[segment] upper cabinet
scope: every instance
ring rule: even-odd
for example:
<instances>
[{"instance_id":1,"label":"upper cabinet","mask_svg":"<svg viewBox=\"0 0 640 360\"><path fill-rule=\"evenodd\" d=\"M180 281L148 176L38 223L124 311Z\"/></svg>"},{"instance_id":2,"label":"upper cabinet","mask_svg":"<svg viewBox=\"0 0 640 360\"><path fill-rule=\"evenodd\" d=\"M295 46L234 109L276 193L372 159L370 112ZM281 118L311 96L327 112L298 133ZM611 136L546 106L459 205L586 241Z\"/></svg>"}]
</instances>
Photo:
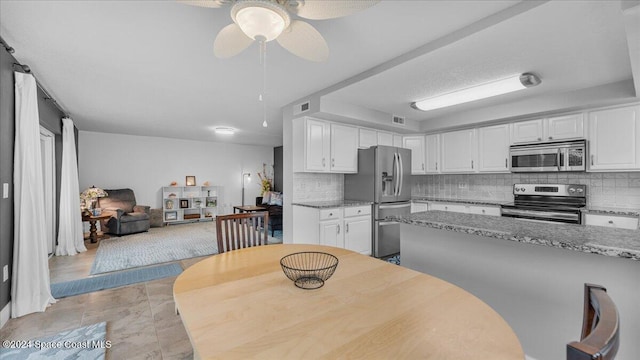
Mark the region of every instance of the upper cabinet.
<instances>
[{"instance_id":1,"label":"upper cabinet","mask_svg":"<svg viewBox=\"0 0 640 360\"><path fill-rule=\"evenodd\" d=\"M425 137L421 135L419 136L403 136L403 147L411 150L411 174L413 175L426 173L425 166Z\"/></svg>"},{"instance_id":2,"label":"upper cabinet","mask_svg":"<svg viewBox=\"0 0 640 360\"><path fill-rule=\"evenodd\" d=\"M377 145L393 146L393 134L389 132L379 131L377 131Z\"/></svg>"},{"instance_id":3,"label":"upper cabinet","mask_svg":"<svg viewBox=\"0 0 640 360\"><path fill-rule=\"evenodd\" d=\"M376 130L364 128L360 128L358 129L359 133L359 148L368 148L372 146L376 146L378 143Z\"/></svg>"},{"instance_id":4,"label":"upper cabinet","mask_svg":"<svg viewBox=\"0 0 640 360\"><path fill-rule=\"evenodd\" d=\"M440 134L434 134L430 135L425 135L425 149L426 153L425 158L426 166L425 164L426 173L440 173Z\"/></svg>"},{"instance_id":5,"label":"upper cabinet","mask_svg":"<svg viewBox=\"0 0 640 360\"><path fill-rule=\"evenodd\" d=\"M478 171L483 172L509 172L509 124L500 125L478 128Z\"/></svg>"},{"instance_id":6,"label":"upper cabinet","mask_svg":"<svg viewBox=\"0 0 640 360\"><path fill-rule=\"evenodd\" d=\"M294 120L293 125L293 166L294 172L319 172L352 173L357 172L358 128L306 117Z\"/></svg>"},{"instance_id":7,"label":"upper cabinet","mask_svg":"<svg viewBox=\"0 0 640 360\"><path fill-rule=\"evenodd\" d=\"M511 139L513 144L539 142L561 140L569 139L584 138L584 122L582 113L573 114L534 120L511 123Z\"/></svg>"},{"instance_id":8,"label":"upper cabinet","mask_svg":"<svg viewBox=\"0 0 640 360\"><path fill-rule=\"evenodd\" d=\"M612 170L640 170L640 105L589 112L589 149L590 153L589 166L589 171Z\"/></svg>"},{"instance_id":9,"label":"upper cabinet","mask_svg":"<svg viewBox=\"0 0 640 360\"><path fill-rule=\"evenodd\" d=\"M475 172L477 169L477 163L475 158L476 154L476 129L467 129L457 131L442 133L441 136L442 173Z\"/></svg>"},{"instance_id":10,"label":"upper cabinet","mask_svg":"<svg viewBox=\"0 0 640 360\"><path fill-rule=\"evenodd\" d=\"M401 135L393 134L393 141L392 145L395 147L403 147L403 138Z\"/></svg>"}]
</instances>

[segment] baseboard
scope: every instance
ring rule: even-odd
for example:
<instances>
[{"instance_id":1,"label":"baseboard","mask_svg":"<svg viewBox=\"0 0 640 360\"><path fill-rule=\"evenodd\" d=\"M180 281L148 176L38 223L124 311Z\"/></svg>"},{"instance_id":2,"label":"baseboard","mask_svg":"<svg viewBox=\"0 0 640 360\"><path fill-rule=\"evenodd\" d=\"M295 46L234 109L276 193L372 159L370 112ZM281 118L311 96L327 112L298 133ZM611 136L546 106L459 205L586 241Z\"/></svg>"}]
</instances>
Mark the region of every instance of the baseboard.
<instances>
[{"instance_id":1,"label":"baseboard","mask_svg":"<svg viewBox=\"0 0 640 360\"><path fill-rule=\"evenodd\" d=\"M0 312L0 328L1 328L7 323L10 318L11 301L10 303L9 301L5 306Z\"/></svg>"}]
</instances>

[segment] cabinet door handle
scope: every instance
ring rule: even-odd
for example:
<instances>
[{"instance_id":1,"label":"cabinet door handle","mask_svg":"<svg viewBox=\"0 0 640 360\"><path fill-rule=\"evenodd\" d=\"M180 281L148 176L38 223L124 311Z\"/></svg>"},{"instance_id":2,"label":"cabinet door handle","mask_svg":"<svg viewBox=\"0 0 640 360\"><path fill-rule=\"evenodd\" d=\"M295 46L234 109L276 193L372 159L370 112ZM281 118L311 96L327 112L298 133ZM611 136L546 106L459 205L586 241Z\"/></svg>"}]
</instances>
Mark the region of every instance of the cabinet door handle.
<instances>
[{"instance_id":1,"label":"cabinet door handle","mask_svg":"<svg viewBox=\"0 0 640 360\"><path fill-rule=\"evenodd\" d=\"M609 220L608 222L609 224L613 224L614 223L613 220Z\"/></svg>"},{"instance_id":2,"label":"cabinet door handle","mask_svg":"<svg viewBox=\"0 0 640 360\"><path fill-rule=\"evenodd\" d=\"M322 158L322 166L325 167L326 165L325 158Z\"/></svg>"},{"instance_id":3,"label":"cabinet door handle","mask_svg":"<svg viewBox=\"0 0 640 360\"><path fill-rule=\"evenodd\" d=\"M508 168L508 158L505 158L505 168Z\"/></svg>"},{"instance_id":4,"label":"cabinet door handle","mask_svg":"<svg viewBox=\"0 0 640 360\"><path fill-rule=\"evenodd\" d=\"M471 163L471 167L473 170L474 166L474 163L472 159Z\"/></svg>"},{"instance_id":5,"label":"cabinet door handle","mask_svg":"<svg viewBox=\"0 0 640 360\"><path fill-rule=\"evenodd\" d=\"M333 213L329 213L329 216L333 216Z\"/></svg>"},{"instance_id":6,"label":"cabinet door handle","mask_svg":"<svg viewBox=\"0 0 640 360\"><path fill-rule=\"evenodd\" d=\"M341 233L340 232L340 225L337 225L337 234Z\"/></svg>"},{"instance_id":7,"label":"cabinet door handle","mask_svg":"<svg viewBox=\"0 0 640 360\"><path fill-rule=\"evenodd\" d=\"M425 168L424 163L422 163L422 170L426 169Z\"/></svg>"},{"instance_id":8,"label":"cabinet door handle","mask_svg":"<svg viewBox=\"0 0 640 360\"><path fill-rule=\"evenodd\" d=\"M594 156L592 153L591 158L591 164L593 167L594 163Z\"/></svg>"},{"instance_id":9,"label":"cabinet door handle","mask_svg":"<svg viewBox=\"0 0 640 360\"><path fill-rule=\"evenodd\" d=\"M333 157L332 160L331 166L334 167L335 165L335 160Z\"/></svg>"},{"instance_id":10,"label":"cabinet door handle","mask_svg":"<svg viewBox=\"0 0 640 360\"><path fill-rule=\"evenodd\" d=\"M539 137L536 139L539 141L543 140Z\"/></svg>"},{"instance_id":11,"label":"cabinet door handle","mask_svg":"<svg viewBox=\"0 0 640 360\"><path fill-rule=\"evenodd\" d=\"M549 136L548 139L551 140L554 138L551 136Z\"/></svg>"},{"instance_id":12,"label":"cabinet door handle","mask_svg":"<svg viewBox=\"0 0 640 360\"><path fill-rule=\"evenodd\" d=\"M349 231L349 224L348 223L344 226L346 227L345 232L346 233L350 232Z\"/></svg>"},{"instance_id":13,"label":"cabinet door handle","mask_svg":"<svg viewBox=\"0 0 640 360\"><path fill-rule=\"evenodd\" d=\"M436 162L435 165L435 169L437 172L438 168L438 162Z\"/></svg>"}]
</instances>

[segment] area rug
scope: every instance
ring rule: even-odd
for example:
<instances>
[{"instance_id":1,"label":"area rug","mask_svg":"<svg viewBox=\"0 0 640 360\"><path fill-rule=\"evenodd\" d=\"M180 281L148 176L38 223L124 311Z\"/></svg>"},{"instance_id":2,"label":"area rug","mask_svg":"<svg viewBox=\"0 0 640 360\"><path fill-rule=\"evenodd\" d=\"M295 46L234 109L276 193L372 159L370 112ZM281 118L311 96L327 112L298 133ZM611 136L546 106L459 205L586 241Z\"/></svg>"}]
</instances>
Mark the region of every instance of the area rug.
<instances>
[{"instance_id":1,"label":"area rug","mask_svg":"<svg viewBox=\"0 0 640 360\"><path fill-rule=\"evenodd\" d=\"M126 269L145 266L196 257L209 255L217 253L217 248L215 228L215 222L172 225L160 228L151 228L148 232L123 236L118 238L107 239L100 242L90 274L92 275Z\"/></svg>"},{"instance_id":2,"label":"area rug","mask_svg":"<svg viewBox=\"0 0 640 360\"><path fill-rule=\"evenodd\" d=\"M0 349L0 358L4 360L26 360L45 359L66 360L85 359L96 360L105 358L106 348L111 347L110 343L106 339L106 322L95 324L61 332L55 335L42 338L29 340L18 345L25 345L19 348L11 348L4 345Z\"/></svg>"},{"instance_id":3,"label":"area rug","mask_svg":"<svg viewBox=\"0 0 640 360\"><path fill-rule=\"evenodd\" d=\"M57 299L107 289L148 281L179 275L182 271L182 267L177 263L142 268L141 269L129 270L77 280L51 284L51 290L53 297Z\"/></svg>"}]
</instances>

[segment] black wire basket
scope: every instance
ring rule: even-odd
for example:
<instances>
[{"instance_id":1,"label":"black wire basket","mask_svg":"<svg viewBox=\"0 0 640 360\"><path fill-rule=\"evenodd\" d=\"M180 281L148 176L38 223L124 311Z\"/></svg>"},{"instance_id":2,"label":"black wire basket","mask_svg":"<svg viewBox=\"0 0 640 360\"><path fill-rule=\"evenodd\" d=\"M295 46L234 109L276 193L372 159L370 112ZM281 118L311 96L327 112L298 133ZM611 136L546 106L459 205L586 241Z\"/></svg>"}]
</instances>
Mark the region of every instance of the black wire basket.
<instances>
[{"instance_id":1,"label":"black wire basket","mask_svg":"<svg viewBox=\"0 0 640 360\"><path fill-rule=\"evenodd\" d=\"M316 289L322 287L325 281L331 277L335 271L338 264L338 258L330 254L321 252L298 252L286 256L281 259L280 263L284 273L289 279L293 281L296 286L302 289Z\"/></svg>"}]
</instances>

